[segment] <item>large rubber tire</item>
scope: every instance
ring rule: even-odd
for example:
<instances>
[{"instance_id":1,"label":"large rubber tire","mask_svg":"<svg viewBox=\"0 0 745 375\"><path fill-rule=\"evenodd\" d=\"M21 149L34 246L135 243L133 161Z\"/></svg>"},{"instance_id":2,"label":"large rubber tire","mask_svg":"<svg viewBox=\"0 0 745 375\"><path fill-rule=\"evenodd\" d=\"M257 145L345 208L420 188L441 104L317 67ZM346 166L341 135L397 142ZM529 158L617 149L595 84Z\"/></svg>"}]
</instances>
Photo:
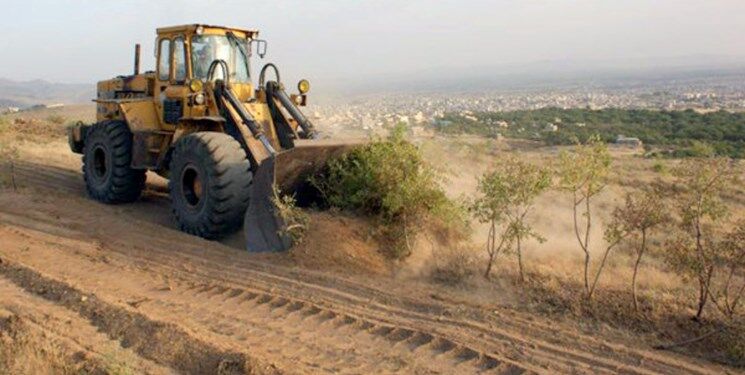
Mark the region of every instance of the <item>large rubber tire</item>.
<instances>
[{"instance_id":1,"label":"large rubber tire","mask_svg":"<svg viewBox=\"0 0 745 375\"><path fill-rule=\"evenodd\" d=\"M125 122L118 121L105 121L94 125L89 129L85 142L82 159L83 163L82 169L87 191L89 196L99 201L111 204L133 202L139 198L145 185L145 170L131 168L132 150L132 135Z\"/></svg>"},{"instance_id":2,"label":"large rubber tire","mask_svg":"<svg viewBox=\"0 0 745 375\"><path fill-rule=\"evenodd\" d=\"M237 141L229 135L215 132L198 132L185 136L177 141L171 158L169 189L174 216L182 231L209 239L216 239L233 232L241 227L249 201L249 190L252 178L249 162L245 152Z\"/></svg>"}]
</instances>

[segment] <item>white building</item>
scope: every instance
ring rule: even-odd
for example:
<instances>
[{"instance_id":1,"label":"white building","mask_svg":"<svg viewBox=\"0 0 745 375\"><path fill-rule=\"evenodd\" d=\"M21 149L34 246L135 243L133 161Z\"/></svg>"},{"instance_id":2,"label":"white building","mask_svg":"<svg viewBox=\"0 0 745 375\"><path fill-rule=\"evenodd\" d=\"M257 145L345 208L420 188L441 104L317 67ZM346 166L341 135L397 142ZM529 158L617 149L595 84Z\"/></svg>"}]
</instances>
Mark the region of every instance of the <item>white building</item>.
<instances>
[{"instance_id":1,"label":"white building","mask_svg":"<svg viewBox=\"0 0 745 375\"><path fill-rule=\"evenodd\" d=\"M619 135L616 140L615 143L618 145L637 148L638 147L642 147L643 143L639 138L633 137L626 137L622 135Z\"/></svg>"},{"instance_id":2,"label":"white building","mask_svg":"<svg viewBox=\"0 0 745 375\"><path fill-rule=\"evenodd\" d=\"M0 110L0 114L9 114L16 113L20 111L20 108L16 107L7 107Z\"/></svg>"}]
</instances>

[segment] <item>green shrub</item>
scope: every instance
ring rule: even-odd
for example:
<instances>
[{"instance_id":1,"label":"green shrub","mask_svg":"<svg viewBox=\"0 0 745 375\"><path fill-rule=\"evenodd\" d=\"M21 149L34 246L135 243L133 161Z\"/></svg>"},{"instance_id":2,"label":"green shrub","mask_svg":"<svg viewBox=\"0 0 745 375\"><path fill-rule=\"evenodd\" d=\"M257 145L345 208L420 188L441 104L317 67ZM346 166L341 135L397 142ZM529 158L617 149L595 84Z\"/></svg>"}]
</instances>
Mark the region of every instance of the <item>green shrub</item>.
<instances>
[{"instance_id":1,"label":"green shrub","mask_svg":"<svg viewBox=\"0 0 745 375\"><path fill-rule=\"evenodd\" d=\"M678 157L692 157L694 158L711 157L716 155L716 151L715 147L708 143L700 141L694 140L690 142L690 146L678 149L673 152L673 156Z\"/></svg>"},{"instance_id":2,"label":"green shrub","mask_svg":"<svg viewBox=\"0 0 745 375\"><path fill-rule=\"evenodd\" d=\"M310 180L321 192L331 206L360 213L378 218L381 224L381 234L391 240L391 251L389 255L395 258L403 258L410 254L417 234L427 227L435 229L436 233L444 234L449 237L465 235L467 226L465 210L457 203L447 198L440 185L441 179L440 173L425 161L419 149L404 138L404 127L398 126L387 139L374 139L370 144L357 148L345 156L329 162L327 172Z\"/></svg>"},{"instance_id":3,"label":"green shrub","mask_svg":"<svg viewBox=\"0 0 745 375\"><path fill-rule=\"evenodd\" d=\"M657 161L653 164L652 169L653 171L660 174L667 174L668 170L667 166L662 162L661 161Z\"/></svg>"}]
</instances>

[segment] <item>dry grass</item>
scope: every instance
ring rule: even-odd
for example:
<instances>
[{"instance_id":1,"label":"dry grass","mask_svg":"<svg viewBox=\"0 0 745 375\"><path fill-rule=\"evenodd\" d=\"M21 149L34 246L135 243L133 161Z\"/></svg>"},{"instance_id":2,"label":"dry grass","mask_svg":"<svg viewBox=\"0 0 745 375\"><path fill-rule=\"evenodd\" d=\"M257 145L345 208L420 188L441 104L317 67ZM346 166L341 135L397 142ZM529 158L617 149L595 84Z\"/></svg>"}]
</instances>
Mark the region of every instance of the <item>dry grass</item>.
<instances>
[{"instance_id":1,"label":"dry grass","mask_svg":"<svg viewBox=\"0 0 745 375\"><path fill-rule=\"evenodd\" d=\"M48 342L44 343L44 347L38 347L39 342L30 335L24 323L14 315L0 320L0 373L9 374L53 373L68 374L74 374L74 368L68 362L58 346Z\"/></svg>"},{"instance_id":2,"label":"dry grass","mask_svg":"<svg viewBox=\"0 0 745 375\"><path fill-rule=\"evenodd\" d=\"M690 319L695 312L692 305L692 291L685 287L668 289L645 287L639 296L640 312L634 310L628 285L607 285L598 291L594 300L588 301L584 296L582 285L574 280L562 279L539 273L534 273L528 282L520 290L524 299L526 309L558 318L584 322L584 327L591 332L605 325L628 332L632 332L641 337L651 346L680 342L719 330L723 331L698 342L678 348L676 350L710 360L739 367L745 366L745 317L740 317L734 323L725 319L710 308L706 319L700 322Z\"/></svg>"},{"instance_id":3,"label":"dry grass","mask_svg":"<svg viewBox=\"0 0 745 375\"><path fill-rule=\"evenodd\" d=\"M38 143L43 143L66 138L66 127L61 123L56 123L43 120L39 120L31 118L16 118L11 122L4 126L4 132L6 136L10 136L17 141L32 141Z\"/></svg>"},{"instance_id":4,"label":"dry grass","mask_svg":"<svg viewBox=\"0 0 745 375\"><path fill-rule=\"evenodd\" d=\"M102 362L94 358L89 358L84 352L72 353L63 345L43 332L36 329L14 314L0 319L0 374L59 374L63 375L96 374L133 374L133 371L125 372L129 367L119 361L114 361L116 366Z\"/></svg>"},{"instance_id":5,"label":"dry grass","mask_svg":"<svg viewBox=\"0 0 745 375\"><path fill-rule=\"evenodd\" d=\"M673 274L655 265L647 265L640 284L639 298L640 311L634 309L629 286L632 270L630 257L622 256L610 266L593 300L586 300L581 277L581 265L579 259L544 259L543 263L532 260L532 266L527 269L526 282L520 282L514 260L508 257L500 257L489 281L483 278L484 261L475 261L470 269L456 259L474 259L474 253L454 255L433 266L429 275L432 282L446 287L466 303L489 309L497 307L514 309L523 312L543 316L568 325L588 335L614 338L652 347L680 342L713 332L716 333L698 342L670 349L688 355L736 367L745 367L745 316L739 315L735 321L727 320L710 306L704 321L698 322L691 319L695 312L695 291Z\"/></svg>"},{"instance_id":6,"label":"dry grass","mask_svg":"<svg viewBox=\"0 0 745 375\"><path fill-rule=\"evenodd\" d=\"M465 284L475 276L479 267L477 257L470 251L460 248L453 249L440 249L435 253L429 272L429 277L436 283L452 286L457 286Z\"/></svg>"},{"instance_id":7,"label":"dry grass","mask_svg":"<svg viewBox=\"0 0 745 375\"><path fill-rule=\"evenodd\" d=\"M51 110L40 110L0 116L0 188L11 188L14 184L13 178L14 174L13 170L16 162L40 159L56 161L61 159L76 159L80 157L69 152L67 141L65 120L67 112L48 112Z\"/></svg>"},{"instance_id":8,"label":"dry grass","mask_svg":"<svg viewBox=\"0 0 745 375\"><path fill-rule=\"evenodd\" d=\"M46 118L47 122L58 125L61 125L65 123L66 119L64 116L57 114L52 114Z\"/></svg>"},{"instance_id":9,"label":"dry grass","mask_svg":"<svg viewBox=\"0 0 745 375\"><path fill-rule=\"evenodd\" d=\"M45 143L57 140L66 140L66 125L80 121L87 123L95 122L95 107L89 103L84 105L73 105L62 108L46 109L41 109L26 111L0 116L0 138L6 138L16 142L25 141L40 143Z\"/></svg>"}]
</instances>

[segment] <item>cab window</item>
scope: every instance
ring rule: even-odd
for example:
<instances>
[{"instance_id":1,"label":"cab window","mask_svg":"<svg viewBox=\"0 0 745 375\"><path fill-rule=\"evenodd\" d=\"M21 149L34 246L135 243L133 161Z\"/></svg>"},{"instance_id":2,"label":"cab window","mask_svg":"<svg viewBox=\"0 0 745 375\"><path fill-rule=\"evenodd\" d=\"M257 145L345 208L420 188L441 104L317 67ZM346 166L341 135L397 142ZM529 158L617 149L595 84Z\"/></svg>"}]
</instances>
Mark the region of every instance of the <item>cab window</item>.
<instances>
[{"instance_id":1,"label":"cab window","mask_svg":"<svg viewBox=\"0 0 745 375\"><path fill-rule=\"evenodd\" d=\"M181 37L174 39L173 52L174 74L175 81L180 82L184 82L186 79L186 60L184 39Z\"/></svg>"},{"instance_id":2,"label":"cab window","mask_svg":"<svg viewBox=\"0 0 745 375\"><path fill-rule=\"evenodd\" d=\"M206 80L209 68L213 61L218 60L223 60L227 64L230 76L230 81L235 82L250 82L247 52L244 48L245 40L240 42L232 41L225 35L197 35L192 38L191 42L193 78ZM218 68L215 72L215 78L222 79L222 70Z\"/></svg>"},{"instance_id":3,"label":"cab window","mask_svg":"<svg viewBox=\"0 0 745 375\"><path fill-rule=\"evenodd\" d=\"M161 81L167 81L170 76L170 61L171 41L168 39L162 39L160 42L159 47L158 76Z\"/></svg>"}]
</instances>

